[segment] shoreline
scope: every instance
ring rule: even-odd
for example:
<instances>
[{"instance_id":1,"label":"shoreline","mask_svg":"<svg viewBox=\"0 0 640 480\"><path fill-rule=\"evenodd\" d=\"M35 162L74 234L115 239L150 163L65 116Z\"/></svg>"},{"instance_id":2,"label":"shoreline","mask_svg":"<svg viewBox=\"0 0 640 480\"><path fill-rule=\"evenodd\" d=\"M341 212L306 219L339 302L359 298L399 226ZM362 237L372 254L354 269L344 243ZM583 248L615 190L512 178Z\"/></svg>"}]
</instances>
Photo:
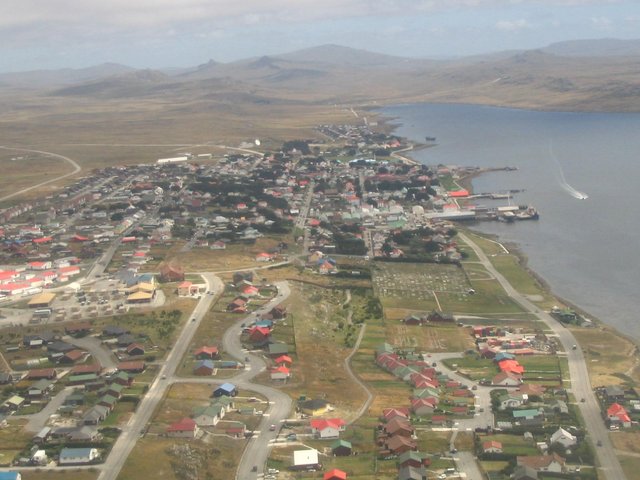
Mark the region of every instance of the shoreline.
<instances>
[{"instance_id":1,"label":"shoreline","mask_svg":"<svg viewBox=\"0 0 640 480\"><path fill-rule=\"evenodd\" d=\"M626 334L616 327L589 312L574 302L555 293L550 283L539 274L528 266L528 258L526 253L519 244L512 242L501 242L498 235L484 233L476 230L471 227L466 227L476 235L496 241L503 244L508 247L509 251L518 259L518 264L528 275L532 277L542 290L582 316L588 318L596 324L600 329L606 329L619 336L629 341L640 349L640 339ZM473 179L478 177L483 174L491 173L494 169L488 169L468 174L458 180L459 185L473 193ZM387 122L393 118L381 116L379 122L381 124L390 131L394 131L400 125L392 125ZM421 162L409 157L408 159L414 164L421 164ZM590 112L566 112L569 113L606 113L605 112ZM460 103L452 102L450 103L442 102L441 104L454 104L463 105ZM519 109L518 108L502 106L498 108L506 108ZM426 148L431 147L437 145L427 145ZM420 103L435 103L433 102L417 102ZM484 105L493 107L493 105L484 104ZM624 112L610 112L613 113L626 113ZM551 110L538 110L541 111L553 111ZM520 110L527 110L525 107Z\"/></svg>"}]
</instances>

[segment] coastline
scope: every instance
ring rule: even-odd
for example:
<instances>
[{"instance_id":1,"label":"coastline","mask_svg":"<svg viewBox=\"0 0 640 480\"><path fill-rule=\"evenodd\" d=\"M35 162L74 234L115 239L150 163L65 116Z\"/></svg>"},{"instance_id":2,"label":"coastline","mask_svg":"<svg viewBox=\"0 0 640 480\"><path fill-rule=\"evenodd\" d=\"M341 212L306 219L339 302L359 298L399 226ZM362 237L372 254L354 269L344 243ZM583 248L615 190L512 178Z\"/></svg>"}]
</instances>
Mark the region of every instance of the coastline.
<instances>
[{"instance_id":1,"label":"coastline","mask_svg":"<svg viewBox=\"0 0 640 480\"><path fill-rule=\"evenodd\" d=\"M518 260L519 266L530 276L531 276L544 292L555 298L558 302L570 308L584 317L588 318L596 324L600 328L608 331L630 342L640 349L640 338L633 337L624 333L616 327L604 321L599 317L592 314L574 302L555 293L552 287L547 280L528 266L528 258L525 252L519 244L511 242L500 242L500 236L477 231L472 226L467 228L477 235L503 243ZM478 177L483 174L491 173L494 169L485 169L467 175L457 180L458 184L469 191L473 193L473 179ZM396 117L385 117L381 115L379 122L387 131L393 131L400 125L392 125L389 122L400 118ZM407 155L398 155L398 157L408 160L413 165L421 163ZM516 107L511 107L502 105L498 108L515 109L519 109ZM442 104L461 104L458 102L439 102ZM407 153L418 149L411 148L405 150ZM437 145L424 145L425 149ZM536 109L540 111L555 111L546 109ZM494 107L493 105L483 104L482 105ZM435 103L433 102L418 102L421 103ZM523 107L523 110L528 109ZM567 113L574 113L570 111Z\"/></svg>"}]
</instances>

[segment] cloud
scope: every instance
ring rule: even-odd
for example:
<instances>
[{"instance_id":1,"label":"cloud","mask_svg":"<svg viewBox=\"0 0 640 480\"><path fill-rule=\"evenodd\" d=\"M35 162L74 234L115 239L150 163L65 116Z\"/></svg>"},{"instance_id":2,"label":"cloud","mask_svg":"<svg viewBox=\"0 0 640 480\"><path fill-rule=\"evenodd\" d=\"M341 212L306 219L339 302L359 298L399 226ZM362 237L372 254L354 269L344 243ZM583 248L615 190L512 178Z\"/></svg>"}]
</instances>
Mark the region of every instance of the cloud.
<instances>
[{"instance_id":1,"label":"cloud","mask_svg":"<svg viewBox=\"0 0 640 480\"><path fill-rule=\"evenodd\" d=\"M495 26L498 30L514 32L532 27L525 19L519 19L517 20L506 20L498 21Z\"/></svg>"},{"instance_id":2,"label":"cloud","mask_svg":"<svg viewBox=\"0 0 640 480\"><path fill-rule=\"evenodd\" d=\"M382 15L404 15L420 12L434 12L465 8L476 8L504 6L505 0L288 0L45 0L3 0L0 4L0 29L45 25L49 27L76 27L91 25L104 29L131 28L146 29L201 22L236 24L278 21L294 22L359 16ZM615 0L508 0L510 4L580 5L617 2Z\"/></svg>"},{"instance_id":3,"label":"cloud","mask_svg":"<svg viewBox=\"0 0 640 480\"><path fill-rule=\"evenodd\" d=\"M597 28L605 30L610 30L613 26L613 22L610 18L603 16L599 16L597 17L592 17L591 20L592 24Z\"/></svg>"}]
</instances>

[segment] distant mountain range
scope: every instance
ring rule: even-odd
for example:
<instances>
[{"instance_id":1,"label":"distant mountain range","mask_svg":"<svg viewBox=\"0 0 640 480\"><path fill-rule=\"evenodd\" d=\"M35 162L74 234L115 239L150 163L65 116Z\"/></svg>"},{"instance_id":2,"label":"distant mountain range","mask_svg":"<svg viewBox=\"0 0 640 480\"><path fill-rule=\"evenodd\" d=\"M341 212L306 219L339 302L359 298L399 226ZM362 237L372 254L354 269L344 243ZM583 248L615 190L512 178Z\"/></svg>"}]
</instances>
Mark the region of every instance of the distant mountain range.
<instances>
[{"instance_id":1,"label":"distant mountain range","mask_svg":"<svg viewBox=\"0 0 640 480\"><path fill-rule=\"evenodd\" d=\"M421 101L486 103L531 108L617 110L640 110L640 40L599 39L556 43L537 50L504 52L449 60L416 59L387 55L335 45L324 45L279 55L265 56L224 63L213 61L183 69L142 70L110 63L82 69L69 69L0 74L0 90L37 90L46 96L104 99L159 98L170 100L265 103L351 103L359 104Z\"/></svg>"}]
</instances>

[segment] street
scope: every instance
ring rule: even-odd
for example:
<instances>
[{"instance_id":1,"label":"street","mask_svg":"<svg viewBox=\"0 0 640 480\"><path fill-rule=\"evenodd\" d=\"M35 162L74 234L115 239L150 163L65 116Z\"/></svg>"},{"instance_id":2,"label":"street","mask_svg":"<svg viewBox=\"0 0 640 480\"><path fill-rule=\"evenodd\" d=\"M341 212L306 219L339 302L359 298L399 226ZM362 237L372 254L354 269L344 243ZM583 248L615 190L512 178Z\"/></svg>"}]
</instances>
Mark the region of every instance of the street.
<instances>
[{"instance_id":1,"label":"street","mask_svg":"<svg viewBox=\"0 0 640 480\"><path fill-rule=\"evenodd\" d=\"M603 422L599 404L591 386L586 363L581 349L572 350L572 346L578 344L572 333L547 313L541 310L513 288L506 278L495 269L484 252L465 234L459 233L460 238L471 247L485 268L500 284L509 296L526 310L533 313L551 329L557 336L567 354L571 380L571 388L567 389L573 393L576 399L584 398L586 402L577 402L586 428L590 434L592 443L601 442L601 446L594 447L595 454L599 465L608 480L621 480L626 478L609 437L608 430Z\"/></svg>"}]
</instances>

